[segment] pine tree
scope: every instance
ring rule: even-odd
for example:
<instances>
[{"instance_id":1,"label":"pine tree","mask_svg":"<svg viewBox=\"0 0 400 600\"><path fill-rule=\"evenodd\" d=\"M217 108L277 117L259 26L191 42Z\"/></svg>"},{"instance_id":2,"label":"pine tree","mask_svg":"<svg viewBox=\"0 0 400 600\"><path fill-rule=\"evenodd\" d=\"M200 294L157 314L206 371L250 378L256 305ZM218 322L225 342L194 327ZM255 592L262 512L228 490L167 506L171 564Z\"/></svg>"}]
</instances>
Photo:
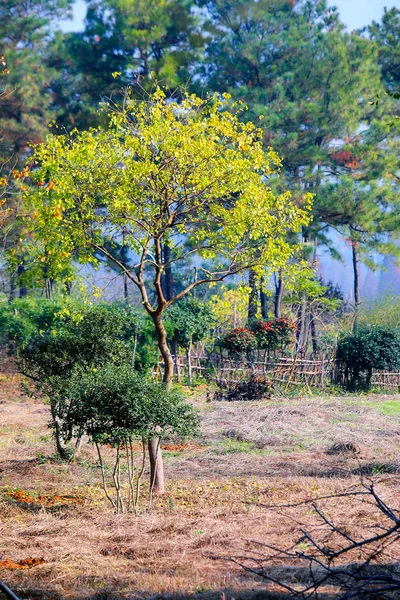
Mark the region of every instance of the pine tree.
<instances>
[{"instance_id":1,"label":"pine tree","mask_svg":"<svg viewBox=\"0 0 400 600\"><path fill-rule=\"evenodd\" d=\"M248 106L248 118L258 122L263 129L265 143L272 146L283 158L283 172L279 182L271 181L272 186L286 186L296 196L306 191L314 193L314 219L310 226L302 230L306 256L311 254L315 241L327 245L334 256L339 256L338 249L333 246L329 236L329 227L334 221L333 215L343 219L343 202L333 182L348 186L347 176L351 170L347 164L344 169L338 169L332 158L338 149L356 139L360 130L369 129L372 119L377 123L384 113L388 105L373 106L370 101L383 92L376 44L358 33L347 34L335 8L328 8L324 0L302 1L234 0L228 4L222 0L198 0L205 11L210 39L206 49L206 61L202 67L201 74L212 88L230 92L237 99L243 100ZM370 135L367 143L369 155L380 152L381 137ZM363 163L363 178L377 181L372 160ZM379 228L386 222L384 204L391 201L383 198L381 189L381 200L375 202L375 209L380 209ZM276 305L276 314L281 311Z\"/></svg>"},{"instance_id":2,"label":"pine tree","mask_svg":"<svg viewBox=\"0 0 400 600\"><path fill-rule=\"evenodd\" d=\"M361 303L359 280L359 262L363 261L371 267L374 267L373 253L388 254L395 256L400 256L400 248L393 242L400 230L400 201L398 195L398 174L399 162L398 139L400 124L394 127L390 113L391 99L385 101L386 106L381 106L383 113L377 118L372 120L368 127L331 154L332 167L330 180L321 187L321 198L325 196L325 203L320 202L319 209L325 222L339 231L351 245L354 277L354 299L356 314Z\"/></svg>"},{"instance_id":3,"label":"pine tree","mask_svg":"<svg viewBox=\"0 0 400 600\"><path fill-rule=\"evenodd\" d=\"M145 0L89 0L84 32L58 35L52 51L52 65L58 70L63 69L63 76L53 83L56 104L64 114L58 121L69 128L73 126L84 127L99 122L98 103L104 98L117 97L123 84L135 82L145 89L151 89L155 81L172 90L189 82L192 74L192 65L202 45L202 37L197 26L197 18L193 10L193 0L160 0L149 2Z\"/></svg>"},{"instance_id":4,"label":"pine tree","mask_svg":"<svg viewBox=\"0 0 400 600\"><path fill-rule=\"evenodd\" d=\"M400 8L393 7L389 11L385 8L381 23L373 22L367 29L370 38L377 43L379 63L382 71L382 77L389 90L398 90L400 87Z\"/></svg>"},{"instance_id":5,"label":"pine tree","mask_svg":"<svg viewBox=\"0 0 400 600\"><path fill-rule=\"evenodd\" d=\"M3 92L5 93L1 103L0 124L0 131L2 138L2 158L8 158L13 155L22 159L28 151L28 145L42 140L47 130L48 123L54 116L51 109L52 93L50 84L54 75L48 67L46 60L47 46L51 37L53 24L60 18L65 16L72 4L72 0L29 0L23 3L16 0L6 0L0 4L0 55L6 55L9 72Z\"/></svg>"}]
</instances>

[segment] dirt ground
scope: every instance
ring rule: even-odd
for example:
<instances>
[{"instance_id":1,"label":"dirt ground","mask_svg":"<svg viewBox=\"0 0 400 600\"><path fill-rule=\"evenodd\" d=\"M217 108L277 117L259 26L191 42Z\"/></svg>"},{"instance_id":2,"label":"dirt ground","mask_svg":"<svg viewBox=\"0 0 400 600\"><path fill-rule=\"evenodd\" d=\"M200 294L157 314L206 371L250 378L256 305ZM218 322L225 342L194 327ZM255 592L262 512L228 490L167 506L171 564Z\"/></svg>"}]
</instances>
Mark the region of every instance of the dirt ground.
<instances>
[{"instance_id":1,"label":"dirt ground","mask_svg":"<svg viewBox=\"0 0 400 600\"><path fill-rule=\"evenodd\" d=\"M17 377L11 374L0 375L0 578L23 598L64 598L100 600L146 598L260 599L285 597L259 577L249 574L228 559L263 551L259 543L285 547L297 542L300 527L315 531L319 526L317 515L309 504L287 509L269 509L265 505L296 503L315 497L359 489L362 478L372 477L383 498L394 508L400 506L400 395L301 397L289 400L281 397L258 403L207 403L199 390L192 392L192 399L201 413L201 437L186 444L165 443L164 455L168 490L164 497L157 499L151 513L144 509L137 515L114 515L101 490L99 469L93 448L86 443L78 457L68 463L60 462L54 454L54 443L48 426L49 408L44 402L27 398L19 391ZM329 499L320 504L335 523L361 537L374 519L374 507L355 498ZM380 561L393 562L400 560L400 547L392 546ZM327 590L324 599L335 597L333 590ZM284 560L281 566L281 577L286 576Z\"/></svg>"}]
</instances>

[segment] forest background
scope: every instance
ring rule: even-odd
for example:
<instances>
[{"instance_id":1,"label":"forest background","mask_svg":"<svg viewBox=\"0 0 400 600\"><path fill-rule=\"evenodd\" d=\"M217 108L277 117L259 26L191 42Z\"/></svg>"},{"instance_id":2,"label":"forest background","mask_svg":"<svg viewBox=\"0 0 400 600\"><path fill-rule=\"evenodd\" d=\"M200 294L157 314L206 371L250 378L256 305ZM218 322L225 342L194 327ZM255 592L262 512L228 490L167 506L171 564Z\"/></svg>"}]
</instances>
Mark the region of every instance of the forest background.
<instances>
[{"instance_id":1,"label":"forest background","mask_svg":"<svg viewBox=\"0 0 400 600\"><path fill-rule=\"evenodd\" d=\"M294 197L309 191L314 194L313 223L301 233L305 256L316 264L325 283L337 284L352 303L398 291L398 271L396 265L399 204L398 197L398 102L396 95L399 79L399 8L386 8L381 20L350 33L341 21L337 9L319 1L234 2L178 0L154 3L111 1L86 3L86 19L81 31L68 31L68 19L77 6L67 0L53 2L4 2L1 9L0 54L5 55L0 116L2 181L7 182L13 169L21 170L34 145L45 138L50 120L65 131L99 125L98 102L107 97L117 101L123 87L132 83L143 90L151 89L156 80L172 92L181 86L201 95L211 91L228 92L249 106L243 117L255 121L264 131L264 141L283 157L282 175L278 187L291 190ZM2 193L9 209L3 255L2 292L8 296L25 294L26 288L39 285L29 280L29 261L25 246L30 236L25 219L17 212L19 189L7 186ZM93 279L112 298L123 293L123 280L101 269ZM272 291L279 293L279 276ZM91 277L86 268L84 278Z\"/></svg>"}]
</instances>

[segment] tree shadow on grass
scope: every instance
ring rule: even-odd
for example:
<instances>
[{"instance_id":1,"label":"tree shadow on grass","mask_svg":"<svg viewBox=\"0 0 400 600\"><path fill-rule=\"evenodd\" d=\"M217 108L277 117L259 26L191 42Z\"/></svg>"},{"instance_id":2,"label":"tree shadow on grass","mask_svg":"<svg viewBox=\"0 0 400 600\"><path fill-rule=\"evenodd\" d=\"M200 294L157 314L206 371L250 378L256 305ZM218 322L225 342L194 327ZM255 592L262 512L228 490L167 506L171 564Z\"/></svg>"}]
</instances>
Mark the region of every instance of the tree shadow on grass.
<instances>
[{"instance_id":1,"label":"tree shadow on grass","mask_svg":"<svg viewBox=\"0 0 400 600\"><path fill-rule=\"evenodd\" d=\"M233 453L228 455L212 456L208 455L190 459L171 465L170 469L177 478L184 478L190 474L194 474L203 479L211 479L215 477L304 477L333 478L344 479L352 476L400 473L400 462L388 460L372 460L360 457L351 453L343 453L339 455L328 455L320 450L315 452L289 453L285 455L276 455L272 456L247 453Z\"/></svg>"},{"instance_id":2,"label":"tree shadow on grass","mask_svg":"<svg viewBox=\"0 0 400 600\"><path fill-rule=\"evenodd\" d=\"M172 592L158 593L154 594L147 590L132 589L132 583L122 577L105 577L102 581L99 576L81 575L78 584L64 594L50 584L42 588L25 586L21 587L9 585L20 600L79 600L289 600L293 598L300 600L337 600L347 598L345 592L355 582L346 573L362 574L368 577L382 576L400 581L400 563L374 564L347 563L335 571L325 587L318 588L317 595L312 595L309 590L304 596L300 592L326 575L326 571L318 567L311 573L309 565L292 565L288 562L263 567L266 578L261 576L262 570L247 572L243 569L243 578L249 586L253 581L257 588L236 589L232 587L216 589L202 589L190 594ZM385 595L376 595L373 591L357 597L361 600L398 599L398 589ZM79 586L88 590L95 588L97 592L80 591ZM289 588L296 588L296 594L284 588L285 584ZM282 584L282 589L271 580ZM5 599L0 591L0 600ZM269 576L270 582L266 583Z\"/></svg>"},{"instance_id":3,"label":"tree shadow on grass","mask_svg":"<svg viewBox=\"0 0 400 600\"><path fill-rule=\"evenodd\" d=\"M205 589L192 594L176 593L172 593L152 594L147 591L136 590L131 592L125 590L120 592L114 588L108 586L98 591L90 594L77 592L73 596L74 600L288 600L294 596L288 595L290 593L264 590L239 590L232 588L222 588L218 590L209 590ZM30 588L19 589L13 588L13 592L22 600L70 600L71 593L62 594L52 591L40 590L36 588L28 589ZM337 600L341 596L336 594L319 592L318 600ZM6 600L6 598L0 591L0 600Z\"/></svg>"},{"instance_id":4,"label":"tree shadow on grass","mask_svg":"<svg viewBox=\"0 0 400 600\"><path fill-rule=\"evenodd\" d=\"M30 588L26 586L22 588L13 587L13 592L22 600L70 600L71 596L75 600L289 600L293 598L300 600L310 599L327 600L337 600L346 598L345 591L349 580L343 576L342 571L331 579L326 587L318 589L317 595L307 594L303 596L300 591L312 583L309 566L295 566L282 564L277 566L269 566L264 572L275 581L280 581L283 585L292 586L298 590L298 595L284 589L279 590L279 585L273 584L273 589L259 589L263 584L263 578L256 575L243 572L244 577L254 580L258 580L260 586L256 589L236 589L231 587L214 590L208 589L202 589L190 594L171 592L153 594L147 590L129 589L129 583L123 579L116 577L106 583L100 588L98 577L82 576L78 579L83 587L89 588L97 587L97 592L80 592L78 585L71 595L71 590L63 594L51 586L40 589L35 587ZM382 573L400 576L399 565L385 564L368 566L370 575ZM377 600L377 598L398 598L395 592L390 595L378 596L372 592L362 596L362 600ZM346 569L356 571L360 569L360 563L346 564ZM0 600L6 600L3 596L0 591ZM314 576L318 576L318 572L314 572Z\"/></svg>"}]
</instances>

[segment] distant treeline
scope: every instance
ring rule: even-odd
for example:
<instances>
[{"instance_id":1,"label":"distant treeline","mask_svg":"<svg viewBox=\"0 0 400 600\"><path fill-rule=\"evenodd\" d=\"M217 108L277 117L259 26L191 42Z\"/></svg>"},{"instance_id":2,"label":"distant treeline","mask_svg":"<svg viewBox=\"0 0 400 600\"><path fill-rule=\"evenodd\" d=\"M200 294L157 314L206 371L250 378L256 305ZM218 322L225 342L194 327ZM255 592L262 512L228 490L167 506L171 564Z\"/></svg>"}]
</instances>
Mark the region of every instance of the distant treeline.
<instances>
[{"instance_id":1,"label":"distant treeline","mask_svg":"<svg viewBox=\"0 0 400 600\"><path fill-rule=\"evenodd\" d=\"M361 31L348 32L339 17L338 11L323 0L152 0L88 0L84 31L68 33L59 30L59 21L70 13L73 0L4 0L0 7L0 55L4 55L0 83L0 201L7 200L3 211L2 290L8 297L23 296L31 284L23 281L29 262L25 244L30 232L26 213L19 212L19 190L9 184L12 170L20 174L30 153L30 146L45 139L50 121L62 131L82 130L100 124L108 118L97 110L100 101L119 103L127 86L134 98L142 97L159 82L179 102L183 88L202 96L210 92L228 93L247 107L242 116L262 128L265 145L274 147L282 159L281 177L269 180L276 193L290 190L295 200L307 192L314 194L313 221L302 230L303 258L312 263L320 246L326 246L335 258L341 258L327 235L332 227L352 246L355 306L360 305L359 262L370 264L372 251L396 255L398 248L392 241L400 229L399 166L400 9L386 9L382 19ZM250 301L249 319L260 309L266 317L265 284L249 272ZM171 297L187 273L165 270L164 292ZM280 273L276 274L273 313L280 318L284 286ZM130 258L123 243L118 250L120 261L128 263ZM51 295L52 282L43 273L45 295Z\"/></svg>"}]
</instances>

